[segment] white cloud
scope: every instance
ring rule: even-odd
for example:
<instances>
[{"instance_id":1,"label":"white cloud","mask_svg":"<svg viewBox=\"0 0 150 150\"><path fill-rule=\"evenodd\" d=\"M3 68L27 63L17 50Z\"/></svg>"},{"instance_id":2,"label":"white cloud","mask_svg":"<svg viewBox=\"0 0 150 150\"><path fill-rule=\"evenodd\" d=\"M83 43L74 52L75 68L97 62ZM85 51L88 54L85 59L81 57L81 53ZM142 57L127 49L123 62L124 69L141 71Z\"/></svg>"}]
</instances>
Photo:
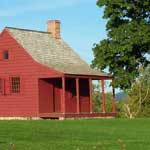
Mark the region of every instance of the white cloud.
<instances>
[{"instance_id":1,"label":"white cloud","mask_svg":"<svg viewBox=\"0 0 150 150\"><path fill-rule=\"evenodd\" d=\"M3 7L3 3L2 5L0 1L0 17L5 17L14 16L20 14L31 12L36 12L41 11L52 10L62 8L73 6L78 4L81 3L85 2L85 4L89 1L93 1L91 0L31 0L33 1L29 0L24 1L26 0L18 1L20 0L14 0L12 4L10 2L8 6Z\"/></svg>"}]
</instances>

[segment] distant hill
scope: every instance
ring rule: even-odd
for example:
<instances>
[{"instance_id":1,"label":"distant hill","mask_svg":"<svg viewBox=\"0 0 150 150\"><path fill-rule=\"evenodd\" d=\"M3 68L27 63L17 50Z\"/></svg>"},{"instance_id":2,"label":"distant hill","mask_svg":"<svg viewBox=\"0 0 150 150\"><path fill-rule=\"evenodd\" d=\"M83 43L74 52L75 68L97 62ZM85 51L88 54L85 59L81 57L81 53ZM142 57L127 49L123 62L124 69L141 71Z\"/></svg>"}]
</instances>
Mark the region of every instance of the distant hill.
<instances>
[{"instance_id":1,"label":"distant hill","mask_svg":"<svg viewBox=\"0 0 150 150\"><path fill-rule=\"evenodd\" d=\"M120 93L116 93L116 100L119 100L117 101L122 100L123 100L127 98L127 94L124 92L118 92Z\"/></svg>"}]
</instances>

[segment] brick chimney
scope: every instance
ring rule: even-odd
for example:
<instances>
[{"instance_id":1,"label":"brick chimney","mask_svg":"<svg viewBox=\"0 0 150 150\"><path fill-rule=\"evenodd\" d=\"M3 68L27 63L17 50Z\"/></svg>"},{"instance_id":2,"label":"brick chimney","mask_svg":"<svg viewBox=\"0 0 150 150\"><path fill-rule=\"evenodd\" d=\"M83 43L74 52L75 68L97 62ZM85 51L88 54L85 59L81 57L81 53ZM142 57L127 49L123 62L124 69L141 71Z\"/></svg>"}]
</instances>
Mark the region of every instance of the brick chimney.
<instances>
[{"instance_id":1,"label":"brick chimney","mask_svg":"<svg viewBox=\"0 0 150 150\"><path fill-rule=\"evenodd\" d=\"M60 21L58 20L49 20L47 23L47 32L51 33L54 38L56 39L60 39L61 38L60 33Z\"/></svg>"}]
</instances>

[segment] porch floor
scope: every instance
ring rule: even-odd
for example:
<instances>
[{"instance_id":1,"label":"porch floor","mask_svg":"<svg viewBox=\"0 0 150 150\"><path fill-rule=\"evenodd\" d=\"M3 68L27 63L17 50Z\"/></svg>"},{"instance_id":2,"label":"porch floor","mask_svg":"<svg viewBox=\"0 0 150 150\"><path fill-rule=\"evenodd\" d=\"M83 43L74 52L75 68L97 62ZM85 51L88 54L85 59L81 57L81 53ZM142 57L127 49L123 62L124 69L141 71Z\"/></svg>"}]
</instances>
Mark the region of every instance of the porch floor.
<instances>
[{"instance_id":1,"label":"porch floor","mask_svg":"<svg viewBox=\"0 0 150 150\"><path fill-rule=\"evenodd\" d=\"M41 118L59 118L57 119L61 118L65 118L63 119L68 118L105 118L109 117L108 118L117 116L116 115L116 113L109 112L105 113L99 112L100 113L94 112L92 113L78 113L80 114L76 113L41 113L39 114Z\"/></svg>"}]
</instances>

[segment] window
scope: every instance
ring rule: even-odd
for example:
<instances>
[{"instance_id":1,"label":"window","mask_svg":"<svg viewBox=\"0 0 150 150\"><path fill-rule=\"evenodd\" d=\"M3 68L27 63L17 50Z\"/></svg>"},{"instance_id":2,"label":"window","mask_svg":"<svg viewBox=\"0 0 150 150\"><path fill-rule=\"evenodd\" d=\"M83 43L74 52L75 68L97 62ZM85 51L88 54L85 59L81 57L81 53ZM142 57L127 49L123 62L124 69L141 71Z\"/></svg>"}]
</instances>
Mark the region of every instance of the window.
<instances>
[{"instance_id":1,"label":"window","mask_svg":"<svg viewBox=\"0 0 150 150\"><path fill-rule=\"evenodd\" d=\"M4 94L3 93L3 82L1 78L0 80L0 95Z\"/></svg>"},{"instance_id":2,"label":"window","mask_svg":"<svg viewBox=\"0 0 150 150\"><path fill-rule=\"evenodd\" d=\"M11 80L11 89L12 93L20 93L20 77L12 77Z\"/></svg>"},{"instance_id":3,"label":"window","mask_svg":"<svg viewBox=\"0 0 150 150\"><path fill-rule=\"evenodd\" d=\"M3 59L6 60L10 59L9 58L9 54L8 51L4 51L3 55Z\"/></svg>"}]
</instances>

